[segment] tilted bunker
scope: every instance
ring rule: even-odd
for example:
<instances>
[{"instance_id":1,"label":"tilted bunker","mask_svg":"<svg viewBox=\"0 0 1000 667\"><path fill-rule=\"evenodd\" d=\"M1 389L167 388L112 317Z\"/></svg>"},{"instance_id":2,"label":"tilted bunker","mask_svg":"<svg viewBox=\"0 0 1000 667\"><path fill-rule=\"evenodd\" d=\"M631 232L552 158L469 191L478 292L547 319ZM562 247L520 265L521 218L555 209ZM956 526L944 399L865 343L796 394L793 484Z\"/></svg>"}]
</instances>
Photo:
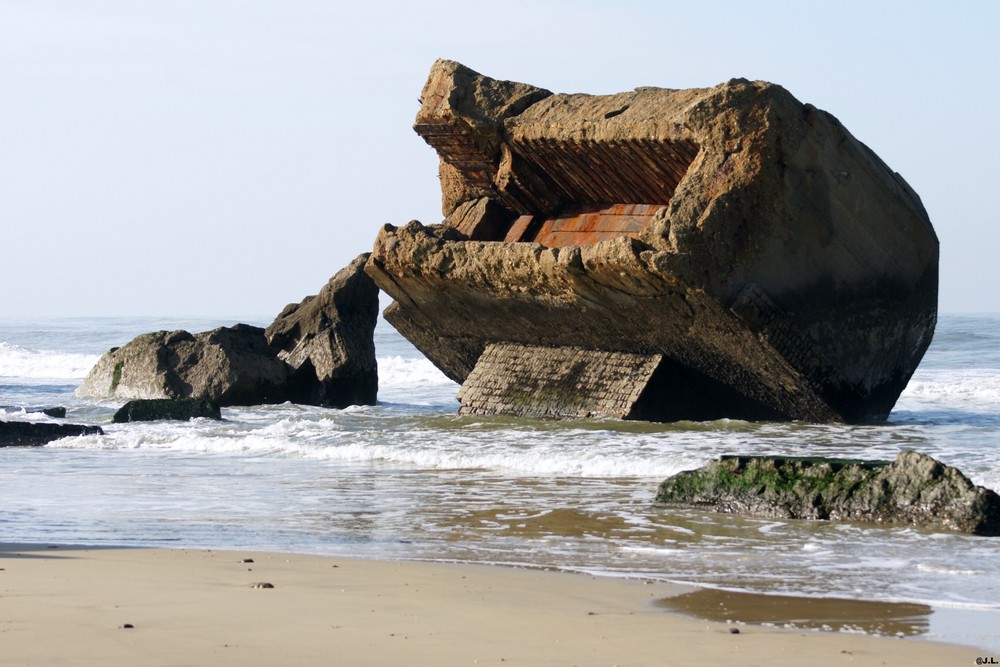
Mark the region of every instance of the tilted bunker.
<instances>
[{"instance_id":1,"label":"tilted bunker","mask_svg":"<svg viewBox=\"0 0 1000 667\"><path fill-rule=\"evenodd\" d=\"M603 416L660 421L722 419L865 422L885 420L930 343L936 321L938 241L916 192L831 115L799 101L778 85L736 79L712 88L681 90L646 88L614 95L557 94L526 84L490 79L454 61L436 61L423 91L414 129L439 153L444 223L383 227L365 270L393 300L384 317L448 376L461 384L461 412L534 416Z\"/></svg>"}]
</instances>

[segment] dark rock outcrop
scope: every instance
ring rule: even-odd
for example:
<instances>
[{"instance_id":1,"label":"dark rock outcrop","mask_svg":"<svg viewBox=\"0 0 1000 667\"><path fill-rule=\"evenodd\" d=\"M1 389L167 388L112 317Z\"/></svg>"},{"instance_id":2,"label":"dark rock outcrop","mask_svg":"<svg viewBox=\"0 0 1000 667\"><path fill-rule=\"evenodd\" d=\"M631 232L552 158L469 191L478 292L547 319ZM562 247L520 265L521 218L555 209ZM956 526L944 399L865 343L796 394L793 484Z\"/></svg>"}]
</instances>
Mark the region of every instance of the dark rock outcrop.
<instances>
[{"instance_id":1,"label":"dark rock outcrop","mask_svg":"<svg viewBox=\"0 0 1000 667\"><path fill-rule=\"evenodd\" d=\"M76 396L100 398L139 399L205 399L223 406L292 402L339 407L355 404L374 404L378 385L373 336L378 306L378 290L363 270L367 255L362 255L333 277L320 295L286 308L268 329L242 324L195 334L186 331L158 332L138 336L129 343L104 354L76 391Z\"/></svg>"},{"instance_id":2,"label":"dark rock outcrop","mask_svg":"<svg viewBox=\"0 0 1000 667\"><path fill-rule=\"evenodd\" d=\"M113 423L124 423L136 421L175 420L186 421L197 418L204 418L216 420L221 420L221 413L219 405L206 399L140 399L127 402L113 416Z\"/></svg>"},{"instance_id":3,"label":"dark rock outcrop","mask_svg":"<svg viewBox=\"0 0 1000 667\"><path fill-rule=\"evenodd\" d=\"M0 410L11 412L37 413L46 415L55 418L65 418L67 413L66 408L61 406L45 407L31 407L9 406L0 406Z\"/></svg>"},{"instance_id":4,"label":"dark rock outcrop","mask_svg":"<svg viewBox=\"0 0 1000 667\"><path fill-rule=\"evenodd\" d=\"M300 303L287 306L267 329L265 333L271 347L278 350L277 357L292 368L292 383L301 389L294 401L301 403L339 407L376 404L378 381L373 334L378 315L378 288L363 270L368 257L366 253L360 256L330 279L318 295L308 297Z\"/></svg>"},{"instance_id":5,"label":"dark rock outcrop","mask_svg":"<svg viewBox=\"0 0 1000 667\"><path fill-rule=\"evenodd\" d=\"M661 483L655 501L661 507L676 505L709 508L716 511L774 518L822 519L876 523L886 525L912 525L927 529L953 531L992 536L1000 535L1000 496L991 490L975 485L958 470L917 452L903 451L893 462L779 457L755 457L727 456L696 470L679 473Z\"/></svg>"},{"instance_id":6,"label":"dark rock outcrop","mask_svg":"<svg viewBox=\"0 0 1000 667\"><path fill-rule=\"evenodd\" d=\"M440 154L444 225L384 226L365 270L395 300L384 316L450 378L464 384L482 359L490 364L474 375L475 386L463 387L462 411L567 416L590 414L665 421L720 418L865 422L885 419L931 341L936 320L938 239L913 189L830 115L798 100L778 85L736 79L712 88L683 90L645 88L610 96L560 95L524 84L493 80L454 62L438 61L431 70L414 128ZM626 393L572 380L599 376L607 353L637 355L655 368ZM515 375L483 353L497 345L515 366L544 369Z\"/></svg>"},{"instance_id":7,"label":"dark rock outcrop","mask_svg":"<svg viewBox=\"0 0 1000 667\"><path fill-rule=\"evenodd\" d=\"M10 421L0 421L0 447L15 446L40 446L62 438L86 435L103 435L103 430L98 426Z\"/></svg>"}]
</instances>

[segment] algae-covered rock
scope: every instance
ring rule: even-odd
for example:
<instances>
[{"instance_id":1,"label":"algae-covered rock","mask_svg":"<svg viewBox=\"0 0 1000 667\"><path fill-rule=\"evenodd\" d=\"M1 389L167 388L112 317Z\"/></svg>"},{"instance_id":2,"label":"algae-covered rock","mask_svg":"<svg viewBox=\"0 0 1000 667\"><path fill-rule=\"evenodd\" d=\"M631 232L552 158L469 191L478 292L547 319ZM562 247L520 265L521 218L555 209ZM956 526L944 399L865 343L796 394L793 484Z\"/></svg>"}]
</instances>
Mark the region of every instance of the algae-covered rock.
<instances>
[{"instance_id":1,"label":"algae-covered rock","mask_svg":"<svg viewBox=\"0 0 1000 667\"><path fill-rule=\"evenodd\" d=\"M139 399L128 402L116 412L113 418L113 423L123 423L135 421L176 420L186 421L197 418L204 418L218 420L222 419L219 405L206 399Z\"/></svg>"},{"instance_id":2,"label":"algae-covered rock","mask_svg":"<svg viewBox=\"0 0 1000 667\"><path fill-rule=\"evenodd\" d=\"M661 483L655 502L657 506L681 505L711 508L716 511L775 518L843 520L891 525L911 525L936 530L956 531L981 535L1000 535L1000 496L991 490L975 485L958 470L923 454L905 450L892 462L813 458L726 456L699 469L679 473Z\"/></svg>"}]
</instances>

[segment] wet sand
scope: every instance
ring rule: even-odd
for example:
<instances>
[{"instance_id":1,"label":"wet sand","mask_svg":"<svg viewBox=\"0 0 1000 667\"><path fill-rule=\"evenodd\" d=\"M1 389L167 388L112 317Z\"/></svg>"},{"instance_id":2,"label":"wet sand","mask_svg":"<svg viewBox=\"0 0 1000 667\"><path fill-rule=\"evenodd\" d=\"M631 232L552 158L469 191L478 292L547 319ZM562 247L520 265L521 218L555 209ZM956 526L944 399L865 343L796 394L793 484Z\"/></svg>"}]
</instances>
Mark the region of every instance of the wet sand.
<instances>
[{"instance_id":1,"label":"wet sand","mask_svg":"<svg viewBox=\"0 0 1000 667\"><path fill-rule=\"evenodd\" d=\"M762 595L713 589L699 589L692 592L666 598L656 603L663 608L706 620L727 623L733 622L843 632L856 632L893 637L919 636L930 632L930 617L934 610L930 606L921 604L773 595Z\"/></svg>"},{"instance_id":2,"label":"wet sand","mask_svg":"<svg viewBox=\"0 0 1000 667\"><path fill-rule=\"evenodd\" d=\"M752 665L973 665L983 651L919 640L746 625L735 635L725 618L694 618L664 611L661 600L697 592L681 586L494 566L360 560L283 554L159 549L113 549L39 545L0 545L0 643L3 665L436 665L702 665L706 663ZM858 609L826 610L835 616L857 616Z\"/></svg>"}]
</instances>

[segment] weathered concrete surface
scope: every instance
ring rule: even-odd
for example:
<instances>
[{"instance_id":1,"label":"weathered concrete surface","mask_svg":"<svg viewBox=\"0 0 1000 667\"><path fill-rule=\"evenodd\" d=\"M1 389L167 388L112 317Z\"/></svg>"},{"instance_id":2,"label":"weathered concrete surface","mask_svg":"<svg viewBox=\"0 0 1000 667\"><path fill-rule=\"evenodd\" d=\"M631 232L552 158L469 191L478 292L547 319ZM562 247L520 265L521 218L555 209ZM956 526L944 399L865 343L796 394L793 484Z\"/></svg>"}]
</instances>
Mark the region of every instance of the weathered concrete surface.
<instances>
[{"instance_id":1,"label":"weathered concrete surface","mask_svg":"<svg viewBox=\"0 0 1000 667\"><path fill-rule=\"evenodd\" d=\"M187 421L197 418L204 418L216 420L221 420L221 413L219 405L209 400L197 398L193 399L138 399L127 402L113 416L112 423L124 423L136 421L176 420Z\"/></svg>"},{"instance_id":2,"label":"weathered concrete surface","mask_svg":"<svg viewBox=\"0 0 1000 667\"><path fill-rule=\"evenodd\" d=\"M991 490L975 485L958 470L917 452L903 451L893 462L779 457L724 457L697 470L682 472L666 480L660 485L656 498L657 506L677 505L710 508L716 511L774 518L822 519L878 523L888 525L912 525L925 528L995 536L1000 534L1000 496Z\"/></svg>"},{"instance_id":3,"label":"weathered concrete surface","mask_svg":"<svg viewBox=\"0 0 1000 667\"><path fill-rule=\"evenodd\" d=\"M40 446L63 438L84 435L103 435L103 430L97 426L69 424L39 423L0 420L0 447L15 446Z\"/></svg>"},{"instance_id":4,"label":"weathered concrete surface","mask_svg":"<svg viewBox=\"0 0 1000 667\"><path fill-rule=\"evenodd\" d=\"M642 391L643 419L730 418L865 422L885 419L930 342L936 321L938 241L919 199L906 183L828 114L799 102L780 86L738 79L707 89L673 90L647 88L611 96L558 95L523 84L495 81L450 61L437 62L425 87L415 129L439 152L445 225L427 228L417 223L381 229L366 270L395 301L384 316L453 380L464 382L490 343L662 355L663 363Z\"/></svg>"},{"instance_id":5,"label":"weathered concrete surface","mask_svg":"<svg viewBox=\"0 0 1000 667\"><path fill-rule=\"evenodd\" d=\"M662 361L661 355L642 355L600 351L566 347L557 348L524 346L510 343L488 345L458 394L461 403L460 414L517 414L541 418L564 416L573 408L580 417L602 416L620 418L636 417L637 403L642 391Z\"/></svg>"},{"instance_id":6,"label":"weathered concrete surface","mask_svg":"<svg viewBox=\"0 0 1000 667\"><path fill-rule=\"evenodd\" d=\"M303 302L286 307L268 329L241 324L196 334L185 331L161 332L140 335L124 346L109 351L96 364L75 393L84 397L130 399L205 399L223 406L292 402L333 407L376 403L377 375L373 336L378 306L378 290L363 270L368 255L362 255L334 276L317 296L307 297Z\"/></svg>"}]
</instances>

